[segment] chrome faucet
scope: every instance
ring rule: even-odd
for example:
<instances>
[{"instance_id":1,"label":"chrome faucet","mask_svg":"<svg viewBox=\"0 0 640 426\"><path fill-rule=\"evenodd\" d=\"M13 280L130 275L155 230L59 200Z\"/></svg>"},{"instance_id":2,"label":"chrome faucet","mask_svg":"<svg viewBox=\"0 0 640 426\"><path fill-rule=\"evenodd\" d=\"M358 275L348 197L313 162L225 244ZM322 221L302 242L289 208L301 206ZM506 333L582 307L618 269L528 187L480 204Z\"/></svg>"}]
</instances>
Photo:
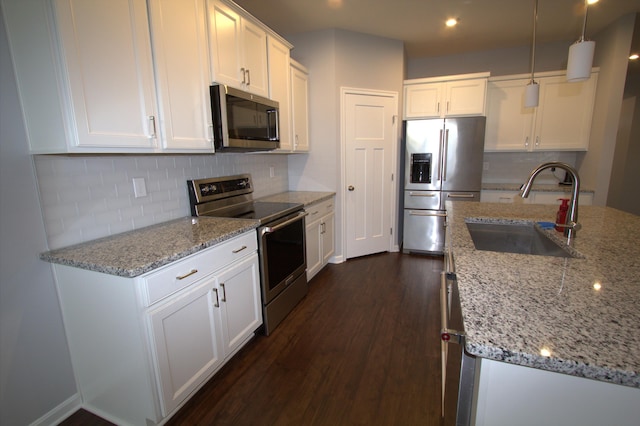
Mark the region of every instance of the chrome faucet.
<instances>
[{"instance_id":1,"label":"chrome faucet","mask_svg":"<svg viewBox=\"0 0 640 426\"><path fill-rule=\"evenodd\" d=\"M527 198L530 192L534 180L539 173L546 169L553 168L559 168L564 170L570 174L572 178L572 194L565 224L556 224L560 227L565 228L564 234L567 238L567 245L571 244L572 240L581 226L578 222L578 203L580 183L578 172L568 164L560 162L547 162L540 165L532 171L526 183L521 188L521 198Z\"/></svg>"}]
</instances>

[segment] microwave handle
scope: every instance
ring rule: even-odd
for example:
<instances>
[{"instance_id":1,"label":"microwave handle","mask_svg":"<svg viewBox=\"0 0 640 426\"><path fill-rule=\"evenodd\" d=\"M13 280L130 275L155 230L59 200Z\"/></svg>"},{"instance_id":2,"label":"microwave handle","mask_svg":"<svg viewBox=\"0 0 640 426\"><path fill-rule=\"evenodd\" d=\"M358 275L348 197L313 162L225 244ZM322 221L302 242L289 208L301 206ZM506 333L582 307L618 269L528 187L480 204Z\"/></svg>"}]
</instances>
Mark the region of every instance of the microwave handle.
<instances>
[{"instance_id":1,"label":"microwave handle","mask_svg":"<svg viewBox=\"0 0 640 426\"><path fill-rule=\"evenodd\" d=\"M279 111L278 109L275 109L268 111L269 117L274 116L275 120L275 133L274 137L270 137L271 140L279 140Z\"/></svg>"}]
</instances>

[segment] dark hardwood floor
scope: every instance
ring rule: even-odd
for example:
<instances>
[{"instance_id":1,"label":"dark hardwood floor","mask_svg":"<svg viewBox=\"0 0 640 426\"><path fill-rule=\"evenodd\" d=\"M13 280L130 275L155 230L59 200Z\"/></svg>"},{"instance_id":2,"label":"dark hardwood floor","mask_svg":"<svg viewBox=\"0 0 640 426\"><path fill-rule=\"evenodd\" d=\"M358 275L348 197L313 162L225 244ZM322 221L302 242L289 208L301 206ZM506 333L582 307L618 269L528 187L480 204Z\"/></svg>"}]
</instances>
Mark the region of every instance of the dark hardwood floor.
<instances>
[{"instance_id":1,"label":"dark hardwood floor","mask_svg":"<svg viewBox=\"0 0 640 426\"><path fill-rule=\"evenodd\" d=\"M390 253L384 253L350 260L340 265L328 265L311 281L309 294L269 337L259 336L250 342L201 389L167 424L176 425L440 425L439 274L443 266L441 258ZM99 424L105 423L69 423L70 419L62 425Z\"/></svg>"}]
</instances>

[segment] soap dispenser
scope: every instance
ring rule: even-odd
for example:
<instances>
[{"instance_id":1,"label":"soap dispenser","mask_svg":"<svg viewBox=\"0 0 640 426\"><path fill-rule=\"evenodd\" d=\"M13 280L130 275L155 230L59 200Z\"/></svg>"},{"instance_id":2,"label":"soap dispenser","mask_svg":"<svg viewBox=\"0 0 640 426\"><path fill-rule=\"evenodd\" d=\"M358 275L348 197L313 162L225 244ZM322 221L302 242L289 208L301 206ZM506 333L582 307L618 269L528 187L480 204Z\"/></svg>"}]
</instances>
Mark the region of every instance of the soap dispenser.
<instances>
[{"instance_id":1,"label":"soap dispenser","mask_svg":"<svg viewBox=\"0 0 640 426\"><path fill-rule=\"evenodd\" d=\"M556 223L555 230L560 232L564 232L565 228L557 225L565 225L568 209L568 204L570 200L566 198L560 198L561 204L559 207L556 217Z\"/></svg>"}]
</instances>

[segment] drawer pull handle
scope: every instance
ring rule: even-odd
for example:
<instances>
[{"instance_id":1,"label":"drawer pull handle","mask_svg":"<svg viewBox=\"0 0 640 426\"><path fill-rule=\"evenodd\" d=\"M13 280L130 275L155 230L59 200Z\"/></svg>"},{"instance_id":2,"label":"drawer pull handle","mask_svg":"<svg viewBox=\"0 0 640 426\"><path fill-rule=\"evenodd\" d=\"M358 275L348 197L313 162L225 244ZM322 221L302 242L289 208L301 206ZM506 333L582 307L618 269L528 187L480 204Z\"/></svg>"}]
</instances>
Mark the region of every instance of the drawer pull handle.
<instances>
[{"instance_id":1,"label":"drawer pull handle","mask_svg":"<svg viewBox=\"0 0 640 426\"><path fill-rule=\"evenodd\" d=\"M244 244L241 248L234 250L231 252L235 254L240 252L246 249L248 247L245 245Z\"/></svg>"},{"instance_id":2,"label":"drawer pull handle","mask_svg":"<svg viewBox=\"0 0 640 426\"><path fill-rule=\"evenodd\" d=\"M182 280L188 277L197 273L199 271L196 269L192 269L192 270L184 275L176 277L177 280Z\"/></svg>"}]
</instances>

